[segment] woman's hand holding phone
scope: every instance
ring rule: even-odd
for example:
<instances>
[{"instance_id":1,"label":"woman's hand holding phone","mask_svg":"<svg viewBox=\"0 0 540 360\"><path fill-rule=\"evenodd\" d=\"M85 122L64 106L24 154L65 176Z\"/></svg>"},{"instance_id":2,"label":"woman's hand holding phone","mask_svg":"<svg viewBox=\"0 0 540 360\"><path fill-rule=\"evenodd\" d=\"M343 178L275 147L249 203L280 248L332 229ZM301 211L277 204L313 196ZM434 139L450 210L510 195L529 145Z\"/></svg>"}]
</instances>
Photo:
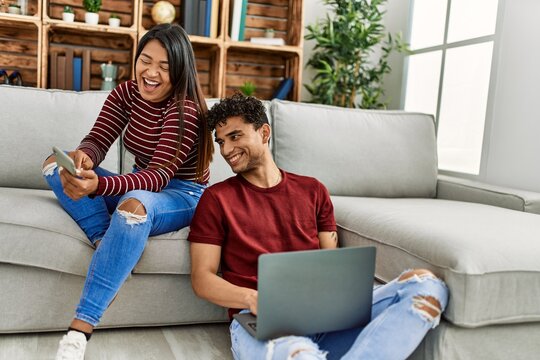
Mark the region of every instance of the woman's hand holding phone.
<instances>
[{"instance_id":1,"label":"woman's hand holding phone","mask_svg":"<svg viewBox=\"0 0 540 360\"><path fill-rule=\"evenodd\" d=\"M98 188L99 180L97 174L92 170L79 170L77 176L71 175L68 171L64 171L60 172L60 177L65 194L73 200L77 200L85 196L91 195L96 192Z\"/></svg>"},{"instance_id":2,"label":"woman's hand holding phone","mask_svg":"<svg viewBox=\"0 0 540 360\"><path fill-rule=\"evenodd\" d=\"M71 157L73 160L77 169L89 170L93 169L94 165L94 164L90 157L85 153L81 150L75 150L68 153L69 157Z\"/></svg>"},{"instance_id":3,"label":"woman's hand holding phone","mask_svg":"<svg viewBox=\"0 0 540 360\"><path fill-rule=\"evenodd\" d=\"M92 170L93 166L93 162L87 154L80 150L76 150L68 153L67 155L58 148L53 146L53 151L56 156L57 164L67 171L59 171L60 180L64 189L64 193L73 200L77 200L85 196L92 194L97 190L99 181L96 173Z\"/></svg>"}]
</instances>

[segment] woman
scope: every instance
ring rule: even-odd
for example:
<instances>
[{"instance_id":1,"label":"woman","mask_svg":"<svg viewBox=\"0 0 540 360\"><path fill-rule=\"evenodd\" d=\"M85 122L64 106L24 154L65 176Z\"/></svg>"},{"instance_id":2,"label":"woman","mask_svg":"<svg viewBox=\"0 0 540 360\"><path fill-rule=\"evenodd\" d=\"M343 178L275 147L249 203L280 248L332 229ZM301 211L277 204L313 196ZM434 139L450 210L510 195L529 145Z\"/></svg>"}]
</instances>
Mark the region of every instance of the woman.
<instances>
[{"instance_id":1,"label":"woman","mask_svg":"<svg viewBox=\"0 0 540 360\"><path fill-rule=\"evenodd\" d=\"M190 224L196 206L209 178L208 166L213 152L213 143L205 121L207 109L197 75L193 51L187 35L179 25L162 24L155 27L145 34L138 47L135 59L135 78L116 87L107 98L94 126L75 151L68 153L78 169L76 177L58 167L54 156L48 157L43 166L44 176L64 208L79 225L96 248L88 272L81 298L67 335L60 342L56 359L83 359L85 347L93 329L138 261L150 236L177 230ZM134 172L124 175L115 174L98 167L111 145L122 134L125 148L135 155Z\"/></svg>"}]
</instances>

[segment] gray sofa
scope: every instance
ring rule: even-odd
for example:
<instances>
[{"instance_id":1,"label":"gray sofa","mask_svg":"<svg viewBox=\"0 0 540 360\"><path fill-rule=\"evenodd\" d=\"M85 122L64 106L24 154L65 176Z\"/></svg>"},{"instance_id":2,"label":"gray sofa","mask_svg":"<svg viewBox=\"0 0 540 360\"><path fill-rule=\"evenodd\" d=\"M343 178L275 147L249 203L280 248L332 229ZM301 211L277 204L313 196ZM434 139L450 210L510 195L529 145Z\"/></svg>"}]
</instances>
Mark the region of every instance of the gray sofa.
<instances>
[{"instance_id":1,"label":"gray sofa","mask_svg":"<svg viewBox=\"0 0 540 360\"><path fill-rule=\"evenodd\" d=\"M278 101L266 102L273 129L272 151L278 165L285 170L317 177L329 188L334 204L341 246L377 246L377 279L388 282L406 268L422 267L430 269L443 278L450 288L450 302L440 326L430 333L411 359L536 359L540 353L540 201L540 194L504 188L438 175L435 131L432 117L424 114L389 111L363 111ZM2 145L0 179L0 333L64 330L73 314L93 249L83 233L58 204L41 177L41 164L53 145L67 149L75 147L92 124L107 94L103 92L80 93L0 86L0 98L3 104L0 114L0 141ZM226 321L226 311L194 297L189 280L188 227L175 232L151 238L139 263L104 317L100 327L146 326ZM119 143L111 149L104 167L118 171L129 168L132 160ZM211 184L233 175L217 152L211 168Z\"/></svg>"}]
</instances>

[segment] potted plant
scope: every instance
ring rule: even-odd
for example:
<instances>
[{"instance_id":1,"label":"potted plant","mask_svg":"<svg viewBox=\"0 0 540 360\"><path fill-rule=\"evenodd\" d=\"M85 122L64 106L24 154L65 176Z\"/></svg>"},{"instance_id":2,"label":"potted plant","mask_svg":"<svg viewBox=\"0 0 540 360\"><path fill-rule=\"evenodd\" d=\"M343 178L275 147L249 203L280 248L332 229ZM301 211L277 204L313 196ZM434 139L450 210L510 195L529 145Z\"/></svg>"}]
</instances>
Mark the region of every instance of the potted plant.
<instances>
[{"instance_id":1,"label":"potted plant","mask_svg":"<svg viewBox=\"0 0 540 360\"><path fill-rule=\"evenodd\" d=\"M256 88L255 84L250 81L245 81L241 87L239 89L241 93L247 96L250 96L255 92Z\"/></svg>"},{"instance_id":2,"label":"potted plant","mask_svg":"<svg viewBox=\"0 0 540 360\"><path fill-rule=\"evenodd\" d=\"M97 25L99 22L99 15L98 13L101 8L102 4L102 0L83 0L83 5L87 12L85 14L85 22L88 24Z\"/></svg>"},{"instance_id":3,"label":"potted plant","mask_svg":"<svg viewBox=\"0 0 540 360\"><path fill-rule=\"evenodd\" d=\"M120 25L120 19L118 15L114 13L111 13L111 14L108 21L109 22L109 26L114 27L119 27Z\"/></svg>"},{"instance_id":4,"label":"potted plant","mask_svg":"<svg viewBox=\"0 0 540 360\"><path fill-rule=\"evenodd\" d=\"M8 5L8 13L13 14L21 14L21 9L20 5L12 3Z\"/></svg>"},{"instance_id":5,"label":"potted plant","mask_svg":"<svg viewBox=\"0 0 540 360\"><path fill-rule=\"evenodd\" d=\"M62 17L63 21L68 22L74 22L75 16L73 8L70 6L66 5L63 10Z\"/></svg>"},{"instance_id":6,"label":"potted plant","mask_svg":"<svg viewBox=\"0 0 540 360\"><path fill-rule=\"evenodd\" d=\"M404 52L408 51L407 45L401 39L400 35L394 36L386 33L382 20L384 12L382 8L387 0L358 0L354 1L332 0L324 0L325 4L330 6L332 14L319 21L314 25L307 26L306 40L314 40L316 44L307 66L315 70L315 75L311 84L305 84L306 89L311 93L313 102L344 107L357 107L371 109L386 108L386 101L380 98L384 95L382 84L383 76L391 71L387 58L393 50Z\"/></svg>"}]
</instances>

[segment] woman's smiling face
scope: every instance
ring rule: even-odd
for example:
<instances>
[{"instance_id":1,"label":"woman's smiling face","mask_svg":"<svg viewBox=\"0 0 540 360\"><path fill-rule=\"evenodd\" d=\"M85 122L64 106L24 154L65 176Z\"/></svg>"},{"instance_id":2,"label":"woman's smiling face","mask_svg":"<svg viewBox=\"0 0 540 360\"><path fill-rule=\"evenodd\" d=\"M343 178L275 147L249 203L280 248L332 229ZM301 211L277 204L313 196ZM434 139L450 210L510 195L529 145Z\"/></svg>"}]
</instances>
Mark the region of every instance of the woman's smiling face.
<instances>
[{"instance_id":1,"label":"woman's smiling face","mask_svg":"<svg viewBox=\"0 0 540 360\"><path fill-rule=\"evenodd\" d=\"M139 91L144 99L151 102L159 102L168 98L172 92L172 85L170 80L169 71L168 55L166 50L159 40L151 39L145 46L139 56L136 63L136 72L135 76L137 81Z\"/></svg>"}]
</instances>

